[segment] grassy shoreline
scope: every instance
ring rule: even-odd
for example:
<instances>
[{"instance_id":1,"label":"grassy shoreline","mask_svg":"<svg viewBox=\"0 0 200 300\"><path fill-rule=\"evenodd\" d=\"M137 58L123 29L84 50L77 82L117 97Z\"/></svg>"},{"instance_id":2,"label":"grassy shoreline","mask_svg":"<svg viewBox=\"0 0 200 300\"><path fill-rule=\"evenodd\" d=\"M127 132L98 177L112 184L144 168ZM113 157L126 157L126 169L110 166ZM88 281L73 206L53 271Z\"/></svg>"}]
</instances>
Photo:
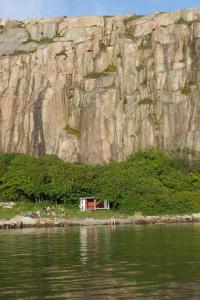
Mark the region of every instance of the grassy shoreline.
<instances>
[{"instance_id":1,"label":"grassy shoreline","mask_svg":"<svg viewBox=\"0 0 200 300\"><path fill-rule=\"evenodd\" d=\"M44 207L50 206L55 212L55 216L59 216L63 215L67 218L77 218L82 219L89 218L100 219L121 218L129 216L130 215L119 210L111 210L91 211L81 212L79 208L77 207L68 206L60 204L58 205L52 205L52 203L46 203L42 204L38 203L37 204L29 202L17 202L15 206L14 207L9 209L0 207L0 220L3 219L11 219L18 215L23 215L27 213L40 211L44 211Z\"/></svg>"},{"instance_id":2,"label":"grassy shoreline","mask_svg":"<svg viewBox=\"0 0 200 300\"><path fill-rule=\"evenodd\" d=\"M51 213L43 217L39 217L38 219L53 218L57 219L62 218L66 220L84 220L88 219L99 220L105 220L116 219L127 220L131 218L138 221L143 220L153 220L154 218L167 219L174 221L175 219L180 217L191 216L191 217L196 215L200 222L200 212L192 213L193 212L184 213L180 213L166 214L168 213L146 215L139 212L135 212L132 214L118 210L113 210L89 211L81 212L78 207L73 207L60 204L55 205L51 205L51 203L45 203L45 207L49 206L54 212L53 216ZM43 212L44 208L44 204L39 203L35 204L30 202L26 202L22 201L23 202L17 202L15 206L9 209L0 207L0 221L5 220L10 220L18 216L26 216L27 213L36 212Z\"/></svg>"}]
</instances>

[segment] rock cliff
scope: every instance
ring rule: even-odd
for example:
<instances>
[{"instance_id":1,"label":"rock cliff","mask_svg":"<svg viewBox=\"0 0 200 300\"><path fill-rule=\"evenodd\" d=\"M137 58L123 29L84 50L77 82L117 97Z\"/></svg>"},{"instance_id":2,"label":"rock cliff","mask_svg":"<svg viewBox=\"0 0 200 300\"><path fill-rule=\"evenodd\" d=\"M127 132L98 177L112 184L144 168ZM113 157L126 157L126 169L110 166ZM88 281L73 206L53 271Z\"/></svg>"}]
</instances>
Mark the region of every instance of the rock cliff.
<instances>
[{"instance_id":1,"label":"rock cliff","mask_svg":"<svg viewBox=\"0 0 200 300\"><path fill-rule=\"evenodd\" d=\"M0 151L27 153L35 155L54 154L67 161L75 162L80 161L88 163L102 163L114 160L121 160L132 152L150 145L171 151L186 149L200 151L200 8L170 13L157 13L146 16L137 16L71 17L60 17L19 21L0 20Z\"/></svg>"}]
</instances>

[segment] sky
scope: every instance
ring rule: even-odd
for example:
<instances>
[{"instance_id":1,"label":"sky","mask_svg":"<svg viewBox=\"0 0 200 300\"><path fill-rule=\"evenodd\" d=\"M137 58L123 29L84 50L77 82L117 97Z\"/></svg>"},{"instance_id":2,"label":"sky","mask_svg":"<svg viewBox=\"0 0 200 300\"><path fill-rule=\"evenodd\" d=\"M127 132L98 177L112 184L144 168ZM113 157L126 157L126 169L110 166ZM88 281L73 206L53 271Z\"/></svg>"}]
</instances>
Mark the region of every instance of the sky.
<instances>
[{"instance_id":1,"label":"sky","mask_svg":"<svg viewBox=\"0 0 200 300\"><path fill-rule=\"evenodd\" d=\"M186 8L191 8L200 7L200 0L0 0L0 18L19 19L19 20L29 18L45 17L52 16L64 16L87 15L125 15L131 13L144 14L148 14L153 12L164 11L169 11Z\"/></svg>"}]
</instances>

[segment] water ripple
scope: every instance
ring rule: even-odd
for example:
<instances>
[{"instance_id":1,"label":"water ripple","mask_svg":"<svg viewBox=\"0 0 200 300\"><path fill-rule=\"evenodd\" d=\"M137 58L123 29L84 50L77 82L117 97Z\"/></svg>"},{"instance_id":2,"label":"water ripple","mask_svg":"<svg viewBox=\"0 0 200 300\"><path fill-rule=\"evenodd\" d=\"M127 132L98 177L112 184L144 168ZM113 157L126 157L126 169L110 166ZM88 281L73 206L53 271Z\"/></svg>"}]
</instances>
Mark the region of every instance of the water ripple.
<instances>
[{"instance_id":1,"label":"water ripple","mask_svg":"<svg viewBox=\"0 0 200 300\"><path fill-rule=\"evenodd\" d=\"M59 229L52 228L48 229L27 229L11 231L0 231L0 299L5 300L10 299L14 300L73 299L94 300L103 299L189 299L200 299L199 287L200 283L200 225L191 225L161 226L116 227L114 230L108 226Z\"/></svg>"}]
</instances>

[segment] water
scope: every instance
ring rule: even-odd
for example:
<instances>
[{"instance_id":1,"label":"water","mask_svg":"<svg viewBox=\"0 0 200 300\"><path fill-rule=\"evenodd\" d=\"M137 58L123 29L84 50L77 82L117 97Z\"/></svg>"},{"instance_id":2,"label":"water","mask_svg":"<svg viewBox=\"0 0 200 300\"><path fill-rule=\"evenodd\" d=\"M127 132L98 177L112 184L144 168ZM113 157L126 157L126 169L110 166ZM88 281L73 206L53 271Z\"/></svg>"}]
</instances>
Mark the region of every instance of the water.
<instances>
[{"instance_id":1,"label":"water","mask_svg":"<svg viewBox=\"0 0 200 300\"><path fill-rule=\"evenodd\" d=\"M0 231L0 299L33 299L37 300L48 299L82 299L86 300L95 299L187 299L200 299L200 225L174 225L126 227L118 227L112 228L108 226L55 229L30 229L7 231Z\"/></svg>"}]
</instances>

